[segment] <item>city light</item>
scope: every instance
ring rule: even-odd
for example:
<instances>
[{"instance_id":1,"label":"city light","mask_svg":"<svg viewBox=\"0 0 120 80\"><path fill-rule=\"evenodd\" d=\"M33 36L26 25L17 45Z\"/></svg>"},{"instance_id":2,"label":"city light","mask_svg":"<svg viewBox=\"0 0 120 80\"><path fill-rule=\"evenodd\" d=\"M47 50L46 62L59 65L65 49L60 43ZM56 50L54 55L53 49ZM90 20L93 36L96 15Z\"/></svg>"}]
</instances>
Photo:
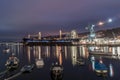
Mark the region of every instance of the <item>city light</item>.
<instances>
[{"instance_id":1,"label":"city light","mask_svg":"<svg viewBox=\"0 0 120 80\"><path fill-rule=\"evenodd\" d=\"M98 25L101 26L105 23L102 22L99 22Z\"/></svg>"},{"instance_id":2,"label":"city light","mask_svg":"<svg viewBox=\"0 0 120 80\"><path fill-rule=\"evenodd\" d=\"M98 26L103 26L105 24L113 22L113 19L111 18L109 18L105 21L101 21L96 24L92 24L91 26L93 27ZM88 27L85 28L88 29Z\"/></svg>"},{"instance_id":3,"label":"city light","mask_svg":"<svg viewBox=\"0 0 120 80\"><path fill-rule=\"evenodd\" d=\"M93 25L92 23L92 27L95 27L94 23Z\"/></svg>"},{"instance_id":4,"label":"city light","mask_svg":"<svg viewBox=\"0 0 120 80\"><path fill-rule=\"evenodd\" d=\"M108 18L108 23L111 23L112 21L111 17L109 20Z\"/></svg>"}]
</instances>

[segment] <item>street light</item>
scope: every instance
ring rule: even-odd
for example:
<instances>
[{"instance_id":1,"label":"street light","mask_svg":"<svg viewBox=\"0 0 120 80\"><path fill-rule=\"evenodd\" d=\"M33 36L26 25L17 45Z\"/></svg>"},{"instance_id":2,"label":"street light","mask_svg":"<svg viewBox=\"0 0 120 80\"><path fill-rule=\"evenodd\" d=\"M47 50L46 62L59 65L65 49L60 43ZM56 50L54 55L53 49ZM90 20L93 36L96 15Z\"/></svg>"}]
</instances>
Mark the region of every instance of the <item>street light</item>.
<instances>
[{"instance_id":1,"label":"street light","mask_svg":"<svg viewBox=\"0 0 120 80\"><path fill-rule=\"evenodd\" d=\"M99 22L98 25L101 26L105 23L103 22Z\"/></svg>"},{"instance_id":2,"label":"street light","mask_svg":"<svg viewBox=\"0 0 120 80\"><path fill-rule=\"evenodd\" d=\"M109 20L108 18L108 23L111 23L112 21L111 17Z\"/></svg>"}]
</instances>

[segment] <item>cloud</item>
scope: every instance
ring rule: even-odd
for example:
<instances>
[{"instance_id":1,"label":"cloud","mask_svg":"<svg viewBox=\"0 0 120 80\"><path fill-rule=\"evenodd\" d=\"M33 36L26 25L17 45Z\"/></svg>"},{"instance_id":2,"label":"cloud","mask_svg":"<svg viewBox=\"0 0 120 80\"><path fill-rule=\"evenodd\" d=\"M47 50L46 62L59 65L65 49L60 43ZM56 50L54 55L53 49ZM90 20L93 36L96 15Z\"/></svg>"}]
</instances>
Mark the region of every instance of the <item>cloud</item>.
<instances>
[{"instance_id":1,"label":"cloud","mask_svg":"<svg viewBox=\"0 0 120 80\"><path fill-rule=\"evenodd\" d=\"M20 32L21 36L27 33L33 33L38 31L42 31L43 33L48 32L53 32L62 28L63 29L66 31L68 31L75 28L76 29L80 29L77 31L85 31L83 30L86 25L93 23L95 23L100 20L104 20L107 18L112 16L113 17L119 14L120 12L120 8L119 10L120 4L119 6L120 2L119 0L114 1L112 0L18 0L0 0L0 30L3 32L0 32L1 34L3 33L10 32L14 34L18 32ZM9 34L6 35L13 36L15 35ZM81 26L78 26L79 25ZM5 37L5 34L4 35Z\"/></svg>"}]
</instances>

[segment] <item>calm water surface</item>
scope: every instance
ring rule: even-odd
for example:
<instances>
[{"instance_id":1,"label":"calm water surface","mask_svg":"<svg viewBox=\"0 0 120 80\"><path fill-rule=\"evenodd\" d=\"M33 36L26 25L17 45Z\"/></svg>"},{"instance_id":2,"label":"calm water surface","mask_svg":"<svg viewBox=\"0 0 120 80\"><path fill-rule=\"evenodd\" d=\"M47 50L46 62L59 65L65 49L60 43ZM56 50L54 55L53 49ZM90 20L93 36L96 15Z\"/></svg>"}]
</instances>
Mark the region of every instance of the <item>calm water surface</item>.
<instances>
[{"instance_id":1,"label":"calm water surface","mask_svg":"<svg viewBox=\"0 0 120 80\"><path fill-rule=\"evenodd\" d=\"M63 77L61 80L120 80L119 75L120 77L120 62L119 57L109 57L103 56L103 62L105 63L109 70L109 64L111 63L113 66L113 75L109 75L110 70L107 75L108 76L97 76L93 70L91 65L89 53L87 48L83 46L26 46L15 44L0 44L0 72L2 72L6 70L5 63L9 56L13 53L20 59L20 65L18 69L13 71L11 71L4 75L1 75L0 80L4 80L4 79L9 77L15 74L20 72L20 70L24 65L29 64L35 64L34 69L33 70L31 73L25 73L18 76L10 80L52 80L50 74L50 68L52 64L52 63L59 62L62 66L63 64L64 69L63 74L64 72ZM83 66L79 65L76 61L81 57L83 57L85 60L85 65ZM35 65L36 59L43 59L44 63L44 65L40 67L36 65L36 63ZM10 52L7 53L2 51L5 49L8 48L10 49ZM62 50L62 57L60 58L59 59L60 50ZM99 60L99 56L95 56L96 59Z\"/></svg>"}]
</instances>

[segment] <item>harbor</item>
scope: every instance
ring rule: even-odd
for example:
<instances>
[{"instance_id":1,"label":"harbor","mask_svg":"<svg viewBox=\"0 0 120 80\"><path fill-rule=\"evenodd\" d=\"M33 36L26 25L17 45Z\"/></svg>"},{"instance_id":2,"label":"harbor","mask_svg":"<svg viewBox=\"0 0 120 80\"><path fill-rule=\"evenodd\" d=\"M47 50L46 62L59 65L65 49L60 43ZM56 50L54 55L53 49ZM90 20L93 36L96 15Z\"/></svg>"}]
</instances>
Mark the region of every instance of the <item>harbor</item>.
<instances>
[{"instance_id":1,"label":"harbor","mask_svg":"<svg viewBox=\"0 0 120 80\"><path fill-rule=\"evenodd\" d=\"M118 76L119 72L120 52L120 42L119 38L115 39L109 38L106 43L105 37L101 38L95 38L98 36L94 31L94 30L93 26L89 26L89 30L90 32L91 33L87 34L87 37L83 39L84 36L80 37L79 37L78 33L74 30L66 34L60 30L58 35L56 36L58 37L53 36L43 37L41 31L37 34L29 35L26 37L20 42L11 42L7 43L7 42L0 43L1 49L0 48L1 56L1 60L3 60L0 64L2 64L1 66L3 71L1 71L0 75L0 79L3 80L10 80L27 79L27 80L36 78L38 80L38 79L51 80L74 80L72 79L79 80L81 79L86 80L119 80Z\"/></svg>"},{"instance_id":2,"label":"harbor","mask_svg":"<svg viewBox=\"0 0 120 80\"><path fill-rule=\"evenodd\" d=\"M89 0L18 0L0 0L0 80L120 80L119 74L120 72L120 8L120 0Z\"/></svg>"},{"instance_id":3,"label":"harbor","mask_svg":"<svg viewBox=\"0 0 120 80\"><path fill-rule=\"evenodd\" d=\"M119 66L120 60L119 56L115 56L99 55L93 55L89 54L89 52L86 46L31 46L17 45L8 45L4 44L5 45L0 45L2 48L0 49L1 55L0 68L1 73L0 78L2 80L23 80L27 79L27 80L36 78L36 80L42 79L47 80L56 80L54 79L61 80L67 80L67 79L71 80L75 79L77 80L81 79L88 80L115 80L119 80L119 76L117 76L119 73ZM7 46L10 50L13 49L13 46L14 46L14 50L13 50L15 54L14 54L19 60L19 66L17 69L10 71L12 70L6 70L7 69L5 66L6 61L9 56L11 56L11 53L2 53L2 50ZM104 73L107 75L102 75L102 76L97 74L96 71L103 69L99 67L97 68L91 66L93 65L91 61L92 56L94 56L96 62L99 62L101 56L102 58L102 62L106 67L107 73ZM42 62L36 64L36 60L42 60ZM52 73L51 75L51 70L57 70ZM32 64L34 64L34 68L33 69ZM60 69L59 65L62 66L61 69ZM26 72L24 73L22 72L26 70ZM62 72L58 71L60 70L63 70ZM54 67L53 63L54 64L56 65ZM113 47L112 47L113 49L115 48ZM95 70L92 69L96 68L95 69ZM4 70L6 71L4 72L3 72ZM56 75L60 74L59 75L59 76ZM54 76L53 74L54 72ZM110 66L111 65L113 66ZM53 69L52 67L53 66Z\"/></svg>"},{"instance_id":4,"label":"harbor","mask_svg":"<svg viewBox=\"0 0 120 80\"><path fill-rule=\"evenodd\" d=\"M83 36L80 36L77 32L76 30L72 30L71 32L64 32L61 30L59 31L59 35L53 36L53 35L45 37L44 35L43 37L41 32L40 32L37 34L28 35L28 36L23 38L23 45L28 46L82 46L87 48L89 54L93 55L97 54L95 55L100 55L115 56L120 56L120 49L119 51L120 42L119 35L117 34L118 36L115 36L115 33L114 35L112 31L111 33L113 37L112 38L104 37L99 38L98 36L101 34L98 34L96 31L95 33L94 26L92 25L90 26L88 26L87 29L89 32L90 33ZM102 33L101 31L100 33ZM83 38L84 37L86 38Z\"/></svg>"}]
</instances>

